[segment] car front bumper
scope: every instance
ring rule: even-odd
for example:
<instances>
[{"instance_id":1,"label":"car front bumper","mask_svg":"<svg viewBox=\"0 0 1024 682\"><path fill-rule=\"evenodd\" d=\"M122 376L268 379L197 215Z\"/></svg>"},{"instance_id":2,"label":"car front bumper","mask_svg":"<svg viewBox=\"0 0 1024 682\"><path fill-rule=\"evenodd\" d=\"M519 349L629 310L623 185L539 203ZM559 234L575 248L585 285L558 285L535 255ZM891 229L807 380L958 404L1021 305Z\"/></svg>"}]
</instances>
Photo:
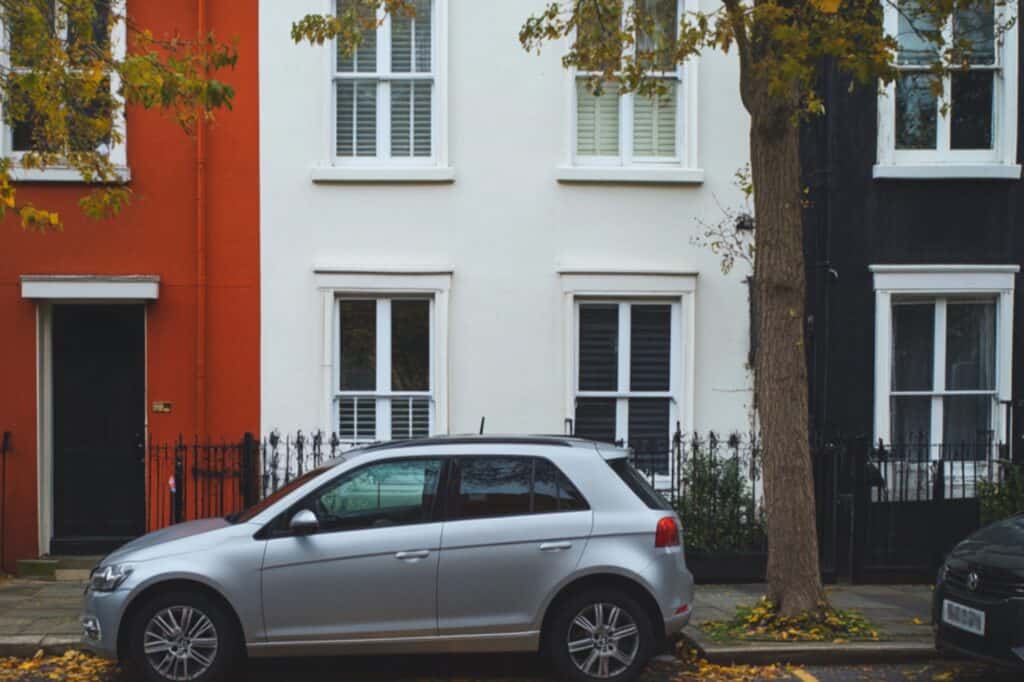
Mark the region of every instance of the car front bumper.
<instances>
[{"instance_id":1,"label":"car front bumper","mask_svg":"<svg viewBox=\"0 0 1024 682\"><path fill-rule=\"evenodd\" d=\"M951 651L1006 666L1024 669L1024 598L1000 598L971 593L945 585L940 585L935 589L933 607L933 620L935 624L935 644L938 649ZM977 635L946 624L942 619L942 604L945 599L985 612L985 635Z\"/></svg>"},{"instance_id":2,"label":"car front bumper","mask_svg":"<svg viewBox=\"0 0 1024 682\"><path fill-rule=\"evenodd\" d=\"M83 627L82 646L100 657L114 660L118 659L118 634L122 616L128 601L129 592L125 590L118 590L111 592L97 592L88 588L84 594L81 621Z\"/></svg>"}]
</instances>

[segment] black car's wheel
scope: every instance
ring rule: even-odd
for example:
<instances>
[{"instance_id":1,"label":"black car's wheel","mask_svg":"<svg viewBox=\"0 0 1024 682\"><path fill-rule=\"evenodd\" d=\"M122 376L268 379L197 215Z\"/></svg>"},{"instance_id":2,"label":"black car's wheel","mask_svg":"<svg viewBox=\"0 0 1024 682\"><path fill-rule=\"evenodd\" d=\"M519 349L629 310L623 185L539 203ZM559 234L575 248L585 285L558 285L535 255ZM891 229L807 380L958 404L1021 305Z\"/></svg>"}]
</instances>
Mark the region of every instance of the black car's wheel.
<instances>
[{"instance_id":1,"label":"black car's wheel","mask_svg":"<svg viewBox=\"0 0 1024 682\"><path fill-rule=\"evenodd\" d=\"M654 634L650 618L643 608L626 593L615 590L593 590L571 597L559 605L545 633L545 647L559 671L567 679L588 682L595 680L609 680L624 682L637 678L654 650Z\"/></svg>"},{"instance_id":2,"label":"black car's wheel","mask_svg":"<svg viewBox=\"0 0 1024 682\"><path fill-rule=\"evenodd\" d=\"M180 682L184 681L211 682L224 679L237 660L240 647L240 637L232 617L221 604L201 593L173 592L159 595L146 602L137 613L131 624L129 656L132 667L147 680L154 682Z\"/></svg>"}]
</instances>

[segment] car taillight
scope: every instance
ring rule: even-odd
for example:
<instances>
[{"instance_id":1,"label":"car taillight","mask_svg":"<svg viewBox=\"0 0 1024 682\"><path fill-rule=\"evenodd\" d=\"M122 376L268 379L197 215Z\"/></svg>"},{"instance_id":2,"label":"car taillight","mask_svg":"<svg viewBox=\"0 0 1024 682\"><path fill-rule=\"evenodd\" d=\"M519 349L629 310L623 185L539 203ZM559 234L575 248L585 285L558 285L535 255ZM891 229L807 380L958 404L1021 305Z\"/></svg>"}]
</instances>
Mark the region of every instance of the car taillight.
<instances>
[{"instance_id":1,"label":"car taillight","mask_svg":"<svg viewBox=\"0 0 1024 682\"><path fill-rule=\"evenodd\" d=\"M680 542L679 535L679 528L675 519L671 517L665 517L659 520L656 528L655 547L660 548L679 546Z\"/></svg>"}]
</instances>

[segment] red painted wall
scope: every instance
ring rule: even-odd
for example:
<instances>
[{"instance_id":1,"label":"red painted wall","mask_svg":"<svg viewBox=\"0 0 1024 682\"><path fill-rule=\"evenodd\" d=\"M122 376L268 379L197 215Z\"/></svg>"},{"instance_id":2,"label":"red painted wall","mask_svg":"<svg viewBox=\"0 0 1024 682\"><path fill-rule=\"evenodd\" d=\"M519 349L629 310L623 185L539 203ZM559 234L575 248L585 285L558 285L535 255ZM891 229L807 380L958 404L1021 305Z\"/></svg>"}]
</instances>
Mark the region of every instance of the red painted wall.
<instances>
[{"instance_id":1,"label":"red painted wall","mask_svg":"<svg viewBox=\"0 0 1024 682\"><path fill-rule=\"evenodd\" d=\"M223 40L237 37L240 56L236 69L221 76L237 89L233 110L219 113L207 135L206 212L206 348L205 416L196 411L197 301L196 144L164 113L131 108L127 113L127 140L134 201L114 220L94 222L82 217L75 204L86 188L81 185L21 184L18 199L61 209L65 224L63 232L44 234L25 232L13 216L0 223L0 431L11 430L13 450L8 454L4 525L4 569L14 570L16 559L38 555L36 302L21 299L20 276L30 274L160 275L160 299L147 305L147 410L150 436L157 441L170 441L182 433L191 436L205 421L205 436L234 439L259 427L259 242L258 87L258 9L256 0L206 0L208 26ZM128 0L128 12L136 23L161 35L178 31L184 36L196 35L197 0ZM157 400L173 402L171 414L154 414L149 408Z\"/></svg>"}]
</instances>

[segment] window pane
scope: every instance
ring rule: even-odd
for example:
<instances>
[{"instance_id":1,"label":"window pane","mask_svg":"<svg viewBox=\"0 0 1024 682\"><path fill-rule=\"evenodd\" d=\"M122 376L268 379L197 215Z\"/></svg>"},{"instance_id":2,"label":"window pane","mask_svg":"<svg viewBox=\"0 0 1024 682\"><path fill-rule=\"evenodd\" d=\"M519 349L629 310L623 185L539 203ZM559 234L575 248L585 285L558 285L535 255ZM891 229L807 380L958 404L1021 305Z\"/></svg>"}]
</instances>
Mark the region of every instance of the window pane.
<instances>
[{"instance_id":1,"label":"window pane","mask_svg":"<svg viewBox=\"0 0 1024 682\"><path fill-rule=\"evenodd\" d=\"M11 16L4 19L4 27L8 38L10 61L13 66L31 66L32 56L25 57L28 50L24 37L43 32L55 36L56 21L55 0L34 0L25 10L32 9L36 11L22 11L15 17Z\"/></svg>"},{"instance_id":2,"label":"window pane","mask_svg":"<svg viewBox=\"0 0 1024 682\"><path fill-rule=\"evenodd\" d=\"M432 153L432 91L433 83L428 81L393 81L391 85L391 156L396 157L429 157Z\"/></svg>"},{"instance_id":3,"label":"window pane","mask_svg":"<svg viewBox=\"0 0 1024 682\"><path fill-rule=\"evenodd\" d=\"M643 63L649 63L661 70L670 70L675 68L674 54L679 23L677 0L640 0L637 4L638 14L638 29L637 44L638 56Z\"/></svg>"},{"instance_id":4,"label":"window pane","mask_svg":"<svg viewBox=\"0 0 1024 682\"><path fill-rule=\"evenodd\" d=\"M676 80L665 80L667 90L664 94L649 96L635 94L634 99L634 154L638 156L657 157L676 157L676 133L678 88Z\"/></svg>"},{"instance_id":5,"label":"window pane","mask_svg":"<svg viewBox=\"0 0 1024 682\"><path fill-rule=\"evenodd\" d=\"M586 78L579 78L576 83L577 87L577 154L588 156L619 156L619 106L618 85L613 83L604 83L601 95L592 94Z\"/></svg>"},{"instance_id":6,"label":"window pane","mask_svg":"<svg viewBox=\"0 0 1024 682\"><path fill-rule=\"evenodd\" d=\"M579 389L585 391L612 391L618 389L618 322L619 310L617 304L585 304L579 306Z\"/></svg>"},{"instance_id":7,"label":"window pane","mask_svg":"<svg viewBox=\"0 0 1024 682\"><path fill-rule=\"evenodd\" d=\"M364 390L371 391L376 389L376 314L377 302L372 299L362 301L340 301L340 362L341 366L340 383L341 390Z\"/></svg>"},{"instance_id":8,"label":"window pane","mask_svg":"<svg viewBox=\"0 0 1024 682\"><path fill-rule=\"evenodd\" d=\"M668 473L668 466L670 446L670 399L633 398L629 400L629 417L628 421L629 435L629 446L635 453L635 462L641 470L659 473Z\"/></svg>"},{"instance_id":9,"label":"window pane","mask_svg":"<svg viewBox=\"0 0 1024 682\"><path fill-rule=\"evenodd\" d=\"M969 61L973 64L995 64L995 23L994 4L989 2L981 2L977 6L953 10L954 41L965 40L969 45Z\"/></svg>"},{"instance_id":10,"label":"window pane","mask_svg":"<svg viewBox=\"0 0 1024 682\"><path fill-rule=\"evenodd\" d=\"M616 431L616 400L600 398L579 398L576 402L574 432L576 436L601 442L612 443L617 440Z\"/></svg>"},{"instance_id":11,"label":"window pane","mask_svg":"<svg viewBox=\"0 0 1024 682\"><path fill-rule=\"evenodd\" d=\"M897 149L935 149L937 136L936 127L938 106L936 96L932 89L933 77L927 74L901 74L895 82L896 134L895 144Z\"/></svg>"},{"instance_id":12,"label":"window pane","mask_svg":"<svg viewBox=\"0 0 1024 682\"><path fill-rule=\"evenodd\" d=\"M481 457L477 458L463 458L459 460L460 479L456 507L453 516L461 519L530 514L530 497L532 474L532 462L531 458L506 457Z\"/></svg>"},{"instance_id":13,"label":"window pane","mask_svg":"<svg viewBox=\"0 0 1024 682\"><path fill-rule=\"evenodd\" d=\"M989 396L947 396L944 400L944 417L943 422L944 454L951 455L967 446L974 446L990 443L992 439L992 414L993 398Z\"/></svg>"},{"instance_id":14,"label":"window pane","mask_svg":"<svg viewBox=\"0 0 1024 682\"><path fill-rule=\"evenodd\" d=\"M533 505L533 513L547 513L559 511L574 511L588 509L587 504L578 491L561 471L552 463L545 459L536 459L534 464Z\"/></svg>"},{"instance_id":15,"label":"window pane","mask_svg":"<svg viewBox=\"0 0 1024 682\"><path fill-rule=\"evenodd\" d=\"M422 73L431 71L431 0L414 0L409 4L415 9L415 16L407 16L402 12L392 13L391 30L392 71L400 73L418 72Z\"/></svg>"},{"instance_id":16,"label":"window pane","mask_svg":"<svg viewBox=\"0 0 1024 682\"><path fill-rule=\"evenodd\" d=\"M952 97L950 122L951 128L951 149L991 149L993 145L994 71L957 71L951 75L951 89Z\"/></svg>"},{"instance_id":17,"label":"window pane","mask_svg":"<svg viewBox=\"0 0 1024 682\"><path fill-rule=\"evenodd\" d=\"M344 476L339 484L320 494L312 505L312 511L317 515L322 530L351 530L413 524L429 521L436 497L442 462L438 460L405 460L372 465Z\"/></svg>"},{"instance_id":18,"label":"window pane","mask_svg":"<svg viewBox=\"0 0 1024 682\"><path fill-rule=\"evenodd\" d=\"M108 23L110 19L110 6L111 0L96 0L93 4L94 14L90 17L82 15L78 21L69 21L67 27L67 39L69 44L74 45L81 42L83 47L87 45L105 46L109 40Z\"/></svg>"},{"instance_id":19,"label":"window pane","mask_svg":"<svg viewBox=\"0 0 1024 682\"><path fill-rule=\"evenodd\" d=\"M949 303L947 309L946 388L950 390L995 390L995 303Z\"/></svg>"},{"instance_id":20,"label":"window pane","mask_svg":"<svg viewBox=\"0 0 1024 682\"><path fill-rule=\"evenodd\" d=\"M670 387L671 327L671 305L631 305L631 391L668 391Z\"/></svg>"},{"instance_id":21,"label":"window pane","mask_svg":"<svg viewBox=\"0 0 1024 682\"><path fill-rule=\"evenodd\" d=\"M893 391L925 391L933 389L934 365L934 304L930 303L919 304L896 304L892 306L893 346L892 387Z\"/></svg>"},{"instance_id":22,"label":"window pane","mask_svg":"<svg viewBox=\"0 0 1024 682\"><path fill-rule=\"evenodd\" d=\"M392 427L390 436L394 440L403 440L415 438L424 438L430 436L430 405L431 399L427 397L416 397L414 398L395 398L391 400Z\"/></svg>"},{"instance_id":23,"label":"window pane","mask_svg":"<svg viewBox=\"0 0 1024 682\"><path fill-rule=\"evenodd\" d=\"M361 41L354 54L345 55L340 42L337 43L337 68L339 72L355 72L372 73L376 71L377 31L372 29L368 30L364 28L362 32ZM365 2L360 2L356 0L340 0L338 4L339 14L350 9L354 4L362 22L375 21L372 8L368 7Z\"/></svg>"},{"instance_id":24,"label":"window pane","mask_svg":"<svg viewBox=\"0 0 1024 682\"><path fill-rule=\"evenodd\" d=\"M899 18L897 39L899 44L898 57L898 64L911 64L916 65L929 64L935 61L937 57L935 40L938 29L934 18L922 10L914 0L902 0L899 4Z\"/></svg>"},{"instance_id":25,"label":"window pane","mask_svg":"<svg viewBox=\"0 0 1024 682\"><path fill-rule=\"evenodd\" d=\"M342 397L339 401L339 438L346 441L370 441L377 440L376 427L376 399L369 397Z\"/></svg>"},{"instance_id":26,"label":"window pane","mask_svg":"<svg viewBox=\"0 0 1024 682\"><path fill-rule=\"evenodd\" d=\"M392 391L430 391L430 302L426 300L393 300L391 304L392 330Z\"/></svg>"},{"instance_id":27,"label":"window pane","mask_svg":"<svg viewBox=\"0 0 1024 682\"><path fill-rule=\"evenodd\" d=\"M336 154L340 157L372 157L376 155L377 116L377 83L370 81L340 81L336 83L337 93L336 117L337 133Z\"/></svg>"},{"instance_id":28,"label":"window pane","mask_svg":"<svg viewBox=\"0 0 1024 682\"><path fill-rule=\"evenodd\" d=\"M904 397L891 398L891 440L897 449L897 455L904 458L917 460L929 458L928 447L930 441L931 419L931 398L926 396L922 397Z\"/></svg>"}]
</instances>

